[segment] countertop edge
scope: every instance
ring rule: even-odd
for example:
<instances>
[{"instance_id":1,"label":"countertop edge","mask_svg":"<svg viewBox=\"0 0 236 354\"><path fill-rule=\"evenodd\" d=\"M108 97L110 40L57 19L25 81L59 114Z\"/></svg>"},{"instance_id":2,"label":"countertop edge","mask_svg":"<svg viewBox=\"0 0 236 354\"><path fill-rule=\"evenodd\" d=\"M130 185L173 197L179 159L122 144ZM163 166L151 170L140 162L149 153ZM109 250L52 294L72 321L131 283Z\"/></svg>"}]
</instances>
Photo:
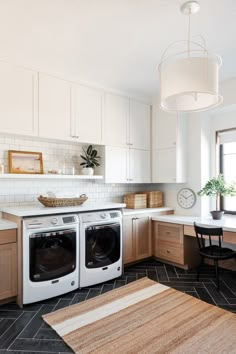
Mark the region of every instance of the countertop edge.
<instances>
[{"instance_id":1,"label":"countertop edge","mask_svg":"<svg viewBox=\"0 0 236 354\"><path fill-rule=\"evenodd\" d=\"M232 232L236 232L236 217L234 216L224 216L223 219L219 220L215 220L197 216L184 216L172 214L173 215L155 216L152 217L152 221L157 221L169 223L180 224L188 226L193 226L194 222L195 222L201 226L210 227L222 227L224 231Z\"/></svg>"},{"instance_id":2,"label":"countertop edge","mask_svg":"<svg viewBox=\"0 0 236 354\"><path fill-rule=\"evenodd\" d=\"M160 207L156 208L152 208L136 209L123 209L123 216L125 216L135 214L146 214L144 213L150 214L155 213L169 211L173 211L174 213L174 208L170 207Z\"/></svg>"},{"instance_id":3,"label":"countertop edge","mask_svg":"<svg viewBox=\"0 0 236 354\"><path fill-rule=\"evenodd\" d=\"M18 207L2 207L0 211L3 213L5 213L13 215L17 217L30 217L48 215L60 214L73 213L78 213L90 211L94 211L114 209L121 209L125 208L126 204L122 203L103 203L105 204L91 205L86 205L70 207L55 207L57 208L51 207L52 208L40 206Z\"/></svg>"}]
</instances>

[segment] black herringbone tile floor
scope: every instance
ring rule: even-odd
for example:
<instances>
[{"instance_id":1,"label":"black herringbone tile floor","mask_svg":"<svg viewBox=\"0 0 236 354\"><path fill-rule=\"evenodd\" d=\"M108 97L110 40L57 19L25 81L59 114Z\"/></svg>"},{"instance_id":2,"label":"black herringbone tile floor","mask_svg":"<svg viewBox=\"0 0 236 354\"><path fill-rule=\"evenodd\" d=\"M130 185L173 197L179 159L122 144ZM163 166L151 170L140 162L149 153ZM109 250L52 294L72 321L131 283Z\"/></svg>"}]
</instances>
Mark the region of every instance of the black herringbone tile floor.
<instances>
[{"instance_id":1,"label":"black herringbone tile floor","mask_svg":"<svg viewBox=\"0 0 236 354\"><path fill-rule=\"evenodd\" d=\"M46 353L55 354L72 352L67 346L49 326L44 323L41 317L44 314L70 305L78 303L124 285L142 277L147 276L152 279L173 288L212 304L232 312L236 313L236 273L231 271L221 270L221 288L219 292L215 289L214 268L209 266L205 266L201 274L200 282L196 282L196 270L191 270L187 271L153 260L149 260L125 268L123 276L118 279L114 280L88 288L86 288L35 304L25 306L22 310L14 303L4 305L0 306L0 354L33 354Z\"/></svg>"}]
</instances>

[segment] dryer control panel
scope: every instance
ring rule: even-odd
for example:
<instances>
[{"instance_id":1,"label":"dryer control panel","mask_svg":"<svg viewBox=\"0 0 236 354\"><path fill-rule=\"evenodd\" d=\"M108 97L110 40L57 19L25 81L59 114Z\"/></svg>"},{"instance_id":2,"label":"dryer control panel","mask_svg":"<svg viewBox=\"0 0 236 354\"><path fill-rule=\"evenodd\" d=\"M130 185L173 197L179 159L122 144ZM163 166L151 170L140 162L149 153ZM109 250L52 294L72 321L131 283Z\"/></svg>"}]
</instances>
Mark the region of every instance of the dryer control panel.
<instances>
[{"instance_id":1,"label":"dryer control panel","mask_svg":"<svg viewBox=\"0 0 236 354\"><path fill-rule=\"evenodd\" d=\"M95 212L87 213L82 213L80 214L80 218L83 223L90 223L102 221L111 221L115 219L121 218L122 216L121 212L118 210L108 210L106 211Z\"/></svg>"}]
</instances>

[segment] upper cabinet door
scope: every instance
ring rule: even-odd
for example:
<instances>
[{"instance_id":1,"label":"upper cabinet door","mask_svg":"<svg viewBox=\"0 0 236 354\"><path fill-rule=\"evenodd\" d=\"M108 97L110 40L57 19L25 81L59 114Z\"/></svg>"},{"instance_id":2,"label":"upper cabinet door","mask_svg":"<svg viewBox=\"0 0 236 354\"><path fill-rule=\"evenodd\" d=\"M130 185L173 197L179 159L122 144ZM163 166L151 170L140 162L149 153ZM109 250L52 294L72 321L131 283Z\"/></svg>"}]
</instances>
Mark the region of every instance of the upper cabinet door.
<instances>
[{"instance_id":1,"label":"upper cabinet door","mask_svg":"<svg viewBox=\"0 0 236 354\"><path fill-rule=\"evenodd\" d=\"M44 137L59 139L72 140L71 135L74 133L71 131L70 112L70 83L66 81L44 74L39 73L39 136Z\"/></svg>"},{"instance_id":2,"label":"upper cabinet door","mask_svg":"<svg viewBox=\"0 0 236 354\"><path fill-rule=\"evenodd\" d=\"M127 147L129 144L129 102L128 98L108 93L105 96L105 144L114 146Z\"/></svg>"},{"instance_id":3,"label":"upper cabinet door","mask_svg":"<svg viewBox=\"0 0 236 354\"><path fill-rule=\"evenodd\" d=\"M105 149L105 177L106 183L128 183L129 181L129 149L125 148L117 147L106 146Z\"/></svg>"},{"instance_id":4,"label":"upper cabinet door","mask_svg":"<svg viewBox=\"0 0 236 354\"><path fill-rule=\"evenodd\" d=\"M77 136L78 141L88 143L98 144L102 144L103 138L103 110L104 96L103 92L95 89L80 85L72 85L72 125L75 132L75 136Z\"/></svg>"},{"instance_id":5,"label":"upper cabinet door","mask_svg":"<svg viewBox=\"0 0 236 354\"><path fill-rule=\"evenodd\" d=\"M150 157L150 151L142 150L130 149L129 152L129 174L130 178L129 178L131 183L149 183L151 182L151 178Z\"/></svg>"},{"instance_id":6,"label":"upper cabinet door","mask_svg":"<svg viewBox=\"0 0 236 354\"><path fill-rule=\"evenodd\" d=\"M131 101L130 104L130 135L129 139L130 145L133 148L139 149L150 150L150 125L151 121L150 110L150 106L136 101Z\"/></svg>"},{"instance_id":7,"label":"upper cabinet door","mask_svg":"<svg viewBox=\"0 0 236 354\"><path fill-rule=\"evenodd\" d=\"M177 173L176 152L176 148L170 148L172 149L168 149L154 150L152 152L152 182L157 183L170 183L183 182L178 180L177 179Z\"/></svg>"},{"instance_id":8,"label":"upper cabinet door","mask_svg":"<svg viewBox=\"0 0 236 354\"><path fill-rule=\"evenodd\" d=\"M163 110L159 109L155 106L156 107L153 107L152 130L152 149L161 149L172 148L176 146L177 138L177 115L163 111Z\"/></svg>"},{"instance_id":9,"label":"upper cabinet door","mask_svg":"<svg viewBox=\"0 0 236 354\"><path fill-rule=\"evenodd\" d=\"M33 71L15 67L6 63L1 62L0 65L0 131L3 132L27 135L38 135L38 98L37 94L38 80L38 74Z\"/></svg>"}]
</instances>

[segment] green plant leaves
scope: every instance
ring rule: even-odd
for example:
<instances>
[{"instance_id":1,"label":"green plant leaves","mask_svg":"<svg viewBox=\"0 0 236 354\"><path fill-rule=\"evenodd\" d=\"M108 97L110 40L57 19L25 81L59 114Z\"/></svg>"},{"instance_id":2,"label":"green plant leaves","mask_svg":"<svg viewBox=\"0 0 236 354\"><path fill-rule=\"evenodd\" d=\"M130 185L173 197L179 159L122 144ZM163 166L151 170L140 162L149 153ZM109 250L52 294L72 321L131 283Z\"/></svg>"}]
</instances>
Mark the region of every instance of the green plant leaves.
<instances>
[{"instance_id":1,"label":"green plant leaves","mask_svg":"<svg viewBox=\"0 0 236 354\"><path fill-rule=\"evenodd\" d=\"M84 155L80 155L80 156L84 161L81 163L80 164L81 166L90 167L95 168L93 167L100 166L100 165L98 161L101 157L97 155L97 150L92 147L94 146L90 145L89 145L86 151L83 147L83 151Z\"/></svg>"},{"instance_id":2,"label":"green plant leaves","mask_svg":"<svg viewBox=\"0 0 236 354\"><path fill-rule=\"evenodd\" d=\"M208 181L205 185L197 194L200 196L206 195L207 196L215 196L213 195L220 196L218 195L225 196L232 196L236 195L236 189L235 184L228 184L224 181L224 177L221 173L218 177L214 177Z\"/></svg>"}]
</instances>

